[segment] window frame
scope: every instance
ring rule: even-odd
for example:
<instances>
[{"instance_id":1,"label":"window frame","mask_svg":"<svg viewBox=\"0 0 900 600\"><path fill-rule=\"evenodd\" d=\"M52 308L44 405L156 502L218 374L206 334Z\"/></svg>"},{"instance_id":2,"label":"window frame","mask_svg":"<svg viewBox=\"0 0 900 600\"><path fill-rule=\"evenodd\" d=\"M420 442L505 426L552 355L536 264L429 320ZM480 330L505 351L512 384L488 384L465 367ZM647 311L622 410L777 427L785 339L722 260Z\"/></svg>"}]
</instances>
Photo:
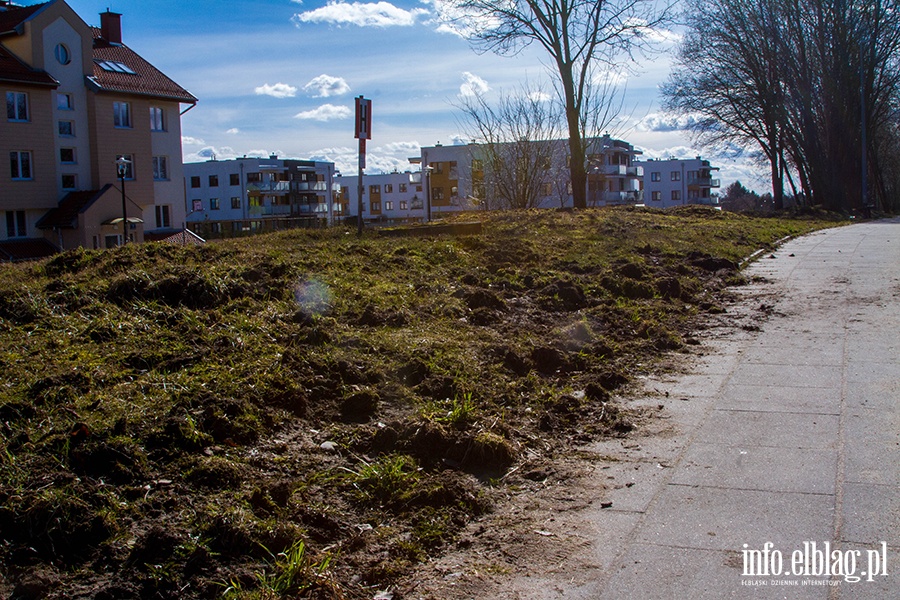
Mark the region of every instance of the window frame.
<instances>
[{"instance_id":1,"label":"window frame","mask_svg":"<svg viewBox=\"0 0 900 600\"><path fill-rule=\"evenodd\" d=\"M77 159L76 148L70 147L61 147L59 150L59 158L60 164L77 164ZM71 153L71 160L66 160L63 154L65 152Z\"/></svg>"},{"instance_id":2,"label":"window frame","mask_svg":"<svg viewBox=\"0 0 900 600\"><path fill-rule=\"evenodd\" d=\"M10 176L12 181L34 181L33 159L31 151L23 150L14 150L10 152ZM27 161L22 161L23 157L27 157ZM23 175L24 171L28 172Z\"/></svg>"},{"instance_id":3,"label":"window frame","mask_svg":"<svg viewBox=\"0 0 900 600\"><path fill-rule=\"evenodd\" d=\"M115 128L122 129L132 129L131 108L131 103L122 101L113 101L113 123Z\"/></svg>"},{"instance_id":4,"label":"window frame","mask_svg":"<svg viewBox=\"0 0 900 600\"><path fill-rule=\"evenodd\" d=\"M155 209L156 229L167 229L172 227L171 222L171 205L165 204L156 204Z\"/></svg>"},{"instance_id":5,"label":"window frame","mask_svg":"<svg viewBox=\"0 0 900 600\"><path fill-rule=\"evenodd\" d=\"M153 177L154 181L170 181L168 170L168 157L163 155L152 156L153 166Z\"/></svg>"},{"instance_id":6,"label":"window frame","mask_svg":"<svg viewBox=\"0 0 900 600\"><path fill-rule=\"evenodd\" d=\"M75 130L74 132L75 125L74 121L70 120L58 120L58 135L61 137L75 137Z\"/></svg>"},{"instance_id":7,"label":"window frame","mask_svg":"<svg viewBox=\"0 0 900 600\"><path fill-rule=\"evenodd\" d=\"M71 93L57 92L57 109L65 111L74 111L74 103L73 96Z\"/></svg>"},{"instance_id":8,"label":"window frame","mask_svg":"<svg viewBox=\"0 0 900 600\"><path fill-rule=\"evenodd\" d=\"M151 132L165 132L166 130L165 110L162 107L154 106L149 107L150 115L150 128Z\"/></svg>"},{"instance_id":9,"label":"window frame","mask_svg":"<svg viewBox=\"0 0 900 600\"><path fill-rule=\"evenodd\" d=\"M25 211L21 210L6 211L7 231L7 238L10 239L26 237L28 236L27 224L27 216Z\"/></svg>"},{"instance_id":10,"label":"window frame","mask_svg":"<svg viewBox=\"0 0 900 600\"><path fill-rule=\"evenodd\" d=\"M67 190L76 190L78 186L77 185L77 174L65 173L61 175L61 185L62 189ZM71 177L71 185L66 186L66 179Z\"/></svg>"},{"instance_id":11,"label":"window frame","mask_svg":"<svg viewBox=\"0 0 900 600\"><path fill-rule=\"evenodd\" d=\"M6 91L7 107L7 121L21 123L30 122L30 100L28 92L10 91ZM24 112L24 118L19 113L20 107Z\"/></svg>"}]
</instances>

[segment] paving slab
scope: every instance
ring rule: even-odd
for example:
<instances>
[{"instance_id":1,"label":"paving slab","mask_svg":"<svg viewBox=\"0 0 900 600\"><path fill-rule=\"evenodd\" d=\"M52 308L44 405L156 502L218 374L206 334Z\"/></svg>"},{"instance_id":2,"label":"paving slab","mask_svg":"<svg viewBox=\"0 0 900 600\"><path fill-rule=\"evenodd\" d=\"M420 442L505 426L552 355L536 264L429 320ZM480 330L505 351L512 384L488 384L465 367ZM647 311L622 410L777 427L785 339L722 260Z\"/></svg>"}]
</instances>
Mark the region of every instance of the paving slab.
<instances>
[{"instance_id":1,"label":"paving slab","mask_svg":"<svg viewBox=\"0 0 900 600\"><path fill-rule=\"evenodd\" d=\"M643 475L653 474L630 504L624 489L615 503L635 510L639 517L625 542L611 568L599 570L595 579L558 592L565 598L788 598L793 599L900 598L900 353L900 219L839 228L792 240L747 269L755 283L739 291L745 303L760 302L768 307L768 318L731 336L711 331L708 352L689 375L646 383L657 395L667 391L666 412L683 431L665 451L674 458L659 472L644 464L634 475L637 488ZM778 576L747 572L746 557L759 557L765 548L791 559L828 544L841 559L884 552L889 574L872 580L819 576L789 569ZM603 513L592 516L602 522Z\"/></svg>"}]
</instances>

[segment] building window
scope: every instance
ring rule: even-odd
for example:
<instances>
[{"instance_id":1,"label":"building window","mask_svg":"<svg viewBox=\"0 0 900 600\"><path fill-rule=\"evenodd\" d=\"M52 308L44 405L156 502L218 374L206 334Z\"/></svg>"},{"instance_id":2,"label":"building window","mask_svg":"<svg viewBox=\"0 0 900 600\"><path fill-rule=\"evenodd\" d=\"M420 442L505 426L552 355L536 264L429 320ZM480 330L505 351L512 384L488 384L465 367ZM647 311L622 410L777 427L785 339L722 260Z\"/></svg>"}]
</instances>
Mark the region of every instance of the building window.
<instances>
[{"instance_id":1,"label":"building window","mask_svg":"<svg viewBox=\"0 0 900 600\"><path fill-rule=\"evenodd\" d=\"M67 93L57 93L57 108L60 110L73 110L74 106L73 102L72 95Z\"/></svg>"},{"instance_id":2,"label":"building window","mask_svg":"<svg viewBox=\"0 0 900 600\"><path fill-rule=\"evenodd\" d=\"M659 172L651 172L651 181L654 182L660 182L661 180L661 173Z\"/></svg>"},{"instance_id":3,"label":"building window","mask_svg":"<svg viewBox=\"0 0 900 600\"><path fill-rule=\"evenodd\" d=\"M217 222L214 222L209 224L209 229L211 233L213 233L220 234L222 230L221 227L221 223Z\"/></svg>"},{"instance_id":4,"label":"building window","mask_svg":"<svg viewBox=\"0 0 900 600\"><path fill-rule=\"evenodd\" d=\"M681 191L679 190L672 190L671 195L671 200L674 201L680 201L681 199Z\"/></svg>"},{"instance_id":5,"label":"building window","mask_svg":"<svg viewBox=\"0 0 900 600\"><path fill-rule=\"evenodd\" d=\"M6 211L7 237L11 238L18 237L26 237L27 235L26 218L25 211Z\"/></svg>"},{"instance_id":6,"label":"building window","mask_svg":"<svg viewBox=\"0 0 900 600\"><path fill-rule=\"evenodd\" d=\"M171 228L171 213L169 205L155 205L156 228Z\"/></svg>"},{"instance_id":7,"label":"building window","mask_svg":"<svg viewBox=\"0 0 900 600\"><path fill-rule=\"evenodd\" d=\"M192 202L192 212L202 212L203 208L202 204L202 200L198 199L193 199Z\"/></svg>"},{"instance_id":8,"label":"building window","mask_svg":"<svg viewBox=\"0 0 900 600\"><path fill-rule=\"evenodd\" d=\"M480 159L473 159L472 161L471 168L473 172L479 172L483 171L483 161Z\"/></svg>"},{"instance_id":9,"label":"building window","mask_svg":"<svg viewBox=\"0 0 900 600\"><path fill-rule=\"evenodd\" d=\"M407 184L405 183L400 183L399 186L399 192L402 193L406 193L408 188Z\"/></svg>"},{"instance_id":10,"label":"building window","mask_svg":"<svg viewBox=\"0 0 900 600\"><path fill-rule=\"evenodd\" d=\"M191 188L199 188L200 186L200 177L198 176L191 176L190 180L191 184Z\"/></svg>"},{"instance_id":11,"label":"building window","mask_svg":"<svg viewBox=\"0 0 900 600\"><path fill-rule=\"evenodd\" d=\"M58 132L60 136L67 137L74 137L74 121L68 121L62 120L58 122Z\"/></svg>"},{"instance_id":12,"label":"building window","mask_svg":"<svg viewBox=\"0 0 900 600\"><path fill-rule=\"evenodd\" d=\"M209 175L208 179L210 188L211 187L218 187L218 176L216 175Z\"/></svg>"},{"instance_id":13,"label":"building window","mask_svg":"<svg viewBox=\"0 0 900 600\"><path fill-rule=\"evenodd\" d=\"M117 155L116 161L123 158L127 161L124 167L124 179L129 180L134 180L134 164L132 155ZM117 169L116 176L117 178L121 178Z\"/></svg>"},{"instance_id":14,"label":"building window","mask_svg":"<svg viewBox=\"0 0 900 600\"><path fill-rule=\"evenodd\" d=\"M7 110L7 116L9 121L15 121L24 122L29 120L28 99L27 93L21 92L6 92Z\"/></svg>"},{"instance_id":15,"label":"building window","mask_svg":"<svg viewBox=\"0 0 900 600\"><path fill-rule=\"evenodd\" d=\"M66 164L76 164L75 152L75 148L60 148L60 162Z\"/></svg>"},{"instance_id":16,"label":"building window","mask_svg":"<svg viewBox=\"0 0 900 600\"><path fill-rule=\"evenodd\" d=\"M399 203L399 208L402 212L402 210L407 210L408 205L406 200L401 200Z\"/></svg>"},{"instance_id":17,"label":"building window","mask_svg":"<svg viewBox=\"0 0 900 600\"><path fill-rule=\"evenodd\" d=\"M386 201L385 204L385 210L388 211L392 211L393 209L393 201Z\"/></svg>"},{"instance_id":18,"label":"building window","mask_svg":"<svg viewBox=\"0 0 900 600\"><path fill-rule=\"evenodd\" d=\"M68 47L64 44L61 43L56 45L54 52L55 57L61 65L66 65L70 64L71 60L71 55Z\"/></svg>"},{"instance_id":19,"label":"building window","mask_svg":"<svg viewBox=\"0 0 900 600\"><path fill-rule=\"evenodd\" d=\"M451 198L455 198L458 197L458 187L456 186L451 186L450 190Z\"/></svg>"},{"instance_id":20,"label":"building window","mask_svg":"<svg viewBox=\"0 0 900 600\"><path fill-rule=\"evenodd\" d=\"M695 181L697 178L698 171L687 171L686 176L688 181Z\"/></svg>"},{"instance_id":21,"label":"building window","mask_svg":"<svg viewBox=\"0 0 900 600\"><path fill-rule=\"evenodd\" d=\"M688 199L691 200L695 200L700 198L699 190L693 189L692 190L688 190Z\"/></svg>"},{"instance_id":22,"label":"building window","mask_svg":"<svg viewBox=\"0 0 900 600\"><path fill-rule=\"evenodd\" d=\"M432 193L432 201L439 201L443 200L444 196L443 187L434 187L431 189Z\"/></svg>"},{"instance_id":23,"label":"building window","mask_svg":"<svg viewBox=\"0 0 900 600\"><path fill-rule=\"evenodd\" d=\"M158 107L150 107L150 127L151 131L165 131L164 112L162 108Z\"/></svg>"},{"instance_id":24,"label":"building window","mask_svg":"<svg viewBox=\"0 0 900 600\"><path fill-rule=\"evenodd\" d=\"M114 126L118 128L131 128L130 104L126 102L113 102L114 122Z\"/></svg>"},{"instance_id":25,"label":"building window","mask_svg":"<svg viewBox=\"0 0 900 600\"><path fill-rule=\"evenodd\" d=\"M434 174L442 174L443 172L443 163L441 162L436 162L432 164Z\"/></svg>"},{"instance_id":26,"label":"building window","mask_svg":"<svg viewBox=\"0 0 900 600\"><path fill-rule=\"evenodd\" d=\"M29 180L33 179L31 164L31 153L27 151L14 151L10 153L11 177L14 180Z\"/></svg>"},{"instance_id":27,"label":"building window","mask_svg":"<svg viewBox=\"0 0 900 600\"><path fill-rule=\"evenodd\" d=\"M243 230L243 223L239 221L233 221L232 224L231 228L233 233L241 233Z\"/></svg>"},{"instance_id":28,"label":"building window","mask_svg":"<svg viewBox=\"0 0 900 600\"><path fill-rule=\"evenodd\" d=\"M672 173L671 171L671 181L675 182L677 181L681 181L681 173L677 171L673 171Z\"/></svg>"},{"instance_id":29,"label":"building window","mask_svg":"<svg viewBox=\"0 0 900 600\"><path fill-rule=\"evenodd\" d=\"M384 189L385 193L391 193L393 192L393 188L392 184L385 184Z\"/></svg>"},{"instance_id":30,"label":"building window","mask_svg":"<svg viewBox=\"0 0 900 600\"><path fill-rule=\"evenodd\" d=\"M220 203L219 198L210 198L210 210L219 210L220 208Z\"/></svg>"},{"instance_id":31,"label":"building window","mask_svg":"<svg viewBox=\"0 0 900 600\"><path fill-rule=\"evenodd\" d=\"M381 202L376 201L371 203L371 212L381 212Z\"/></svg>"},{"instance_id":32,"label":"building window","mask_svg":"<svg viewBox=\"0 0 900 600\"><path fill-rule=\"evenodd\" d=\"M370 185L369 187L369 191L370 195L379 194L380 194L381 190L381 186L379 185Z\"/></svg>"},{"instance_id":33,"label":"building window","mask_svg":"<svg viewBox=\"0 0 900 600\"><path fill-rule=\"evenodd\" d=\"M237 173L233 173L229 175L229 184L232 186L239 186L240 184L240 175Z\"/></svg>"},{"instance_id":34,"label":"building window","mask_svg":"<svg viewBox=\"0 0 900 600\"><path fill-rule=\"evenodd\" d=\"M77 188L77 179L76 175L72 174L63 174L61 177L62 185L62 189L73 190Z\"/></svg>"},{"instance_id":35,"label":"building window","mask_svg":"<svg viewBox=\"0 0 900 600\"><path fill-rule=\"evenodd\" d=\"M231 200L231 208L234 209L240 209L241 207L241 198L239 197L232 197Z\"/></svg>"},{"instance_id":36,"label":"building window","mask_svg":"<svg viewBox=\"0 0 900 600\"><path fill-rule=\"evenodd\" d=\"M165 156L152 156L153 164L153 176L154 180L168 180L167 157Z\"/></svg>"},{"instance_id":37,"label":"building window","mask_svg":"<svg viewBox=\"0 0 900 600\"><path fill-rule=\"evenodd\" d=\"M250 183L258 183L262 182L261 173L257 172L252 172L254 173L248 173L247 176L247 182Z\"/></svg>"},{"instance_id":38,"label":"building window","mask_svg":"<svg viewBox=\"0 0 900 600\"><path fill-rule=\"evenodd\" d=\"M661 201L661 191L652 191L651 196L652 201Z\"/></svg>"}]
</instances>

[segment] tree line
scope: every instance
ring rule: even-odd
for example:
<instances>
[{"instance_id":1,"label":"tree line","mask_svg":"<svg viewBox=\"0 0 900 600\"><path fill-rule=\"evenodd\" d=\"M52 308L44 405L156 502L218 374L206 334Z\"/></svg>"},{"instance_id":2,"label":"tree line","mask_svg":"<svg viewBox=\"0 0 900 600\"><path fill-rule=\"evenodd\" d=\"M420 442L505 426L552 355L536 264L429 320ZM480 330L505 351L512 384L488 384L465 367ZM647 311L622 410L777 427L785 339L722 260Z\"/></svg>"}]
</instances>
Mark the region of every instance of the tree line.
<instances>
[{"instance_id":1,"label":"tree line","mask_svg":"<svg viewBox=\"0 0 900 600\"><path fill-rule=\"evenodd\" d=\"M678 64L663 89L666 109L696 116L691 127L700 142L708 147L735 145L756 148L770 169L775 208L782 208L786 192L809 203L840 211L880 209L893 211L900 207L900 95L900 3L893 0L687 0L685 14L687 31L678 53Z\"/></svg>"}]
</instances>

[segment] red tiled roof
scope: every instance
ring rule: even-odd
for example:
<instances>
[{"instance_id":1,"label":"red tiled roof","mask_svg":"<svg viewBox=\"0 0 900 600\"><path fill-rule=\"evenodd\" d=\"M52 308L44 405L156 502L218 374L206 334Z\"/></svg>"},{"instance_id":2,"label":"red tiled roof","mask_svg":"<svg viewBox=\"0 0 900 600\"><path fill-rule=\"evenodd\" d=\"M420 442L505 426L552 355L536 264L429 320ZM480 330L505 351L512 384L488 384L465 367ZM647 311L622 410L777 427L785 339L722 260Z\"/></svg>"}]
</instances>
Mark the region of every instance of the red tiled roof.
<instances>
[{"instance_id":1,"label":"red tiled roof","mask_svg":"<svg viewBox=\"0 0 900 600\"><path fill-rule=\"evenodd\" d=\"M47 240L40 238L30 238L19 240L8 240L0 242L0 260L17 262L17 261L37 259L51 256L59 252L59 249Z\"/></svg>"},{"instance_id":2,"label":"red tiled roof","mask_svg":"<svg viewBox=\"0 0 900 600\"><path fill-rule=\"evenodd\" d=\"M47 73L43 71L32 69L0 45L0 81L4 81L40 85L44 85L56 87L60 84Z\"/></svg>"},{"instance_id":3,"label":"red tiled roof","mask_svg":"<svg viewBox=\"0 0 900 600\"><path fill-rule=\"evenodd\" d=\"M19 6L9 5L6 10L0 12L0 35L12 31L22 23L28 19L42 8L49 3L41 3L28 6Z\"/></svg>"},{"instance_id":4,"label":"red tiled roof","mask_svg":"<svg viewBox=\"0 0 900 600\"><path fill-rule=\"evenodd\" d=\"M111 72L104 69L95 62L93 75L90 79L102 91L147 95L194 104L198 99L125 45L111 44L101 37L101 29L93 27L94 42L93 59L97 60L118 62L130 68L135 74Z\"/></svg>"},{"instance_id":5,"label":"red tiled roof","mask_svg":"<svg viewBox=\"0 0 900 600\"><path fill-rule=\"evenodd\" d=\"M60 202L58 206L47 212L35 225L40 229L52 229L73 228L77 226L78 215L91 205L94 201L103 195L112 185L108 184L100 190L77 191L68 193Z\"/></svg>"}]
</instances>

